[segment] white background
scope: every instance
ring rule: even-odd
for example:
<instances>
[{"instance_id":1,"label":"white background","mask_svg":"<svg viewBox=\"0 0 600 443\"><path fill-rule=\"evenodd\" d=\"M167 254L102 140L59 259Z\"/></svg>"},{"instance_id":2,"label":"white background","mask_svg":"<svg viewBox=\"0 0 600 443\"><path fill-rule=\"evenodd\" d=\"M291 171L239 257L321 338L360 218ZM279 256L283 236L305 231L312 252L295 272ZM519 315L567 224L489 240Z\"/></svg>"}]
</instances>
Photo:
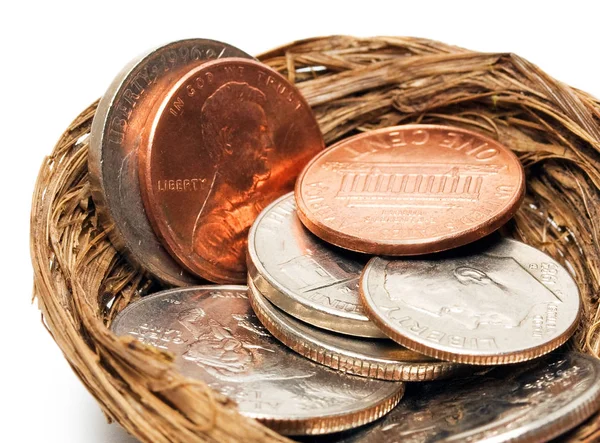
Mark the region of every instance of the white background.
<instances>
[{"instance_id":1,"label":"white background","mask_svg":"<svg viewBox=\"0 0 600 443\"><path fill-rule=\"evenodd\" d=\"M29 254L29 209L35 179L44 156L49 153L63 130L79 112L100 96L116 74L127 61L148 48L180 38L200 37L226 41L254 55L294 39L327 34L378 35L407 35L431 38L481 51L514 52L529 59L557 78L600 97L597 46L599 42L598 9L593 2L460 1L386 2L372 0L360 2L292 1L206 1L180 2L172 0L135 2L127 1L30 2L3 0L0 9L0 136L2 153L0 159L1 248L0 252L2 284L0 373L3 384L0 437L1 441L90 442L128 442L135 441L116 425L107 425L99 407L73 373L40 321L39 310L31 305L32 275Z\"/></svg>"}]
</instances>

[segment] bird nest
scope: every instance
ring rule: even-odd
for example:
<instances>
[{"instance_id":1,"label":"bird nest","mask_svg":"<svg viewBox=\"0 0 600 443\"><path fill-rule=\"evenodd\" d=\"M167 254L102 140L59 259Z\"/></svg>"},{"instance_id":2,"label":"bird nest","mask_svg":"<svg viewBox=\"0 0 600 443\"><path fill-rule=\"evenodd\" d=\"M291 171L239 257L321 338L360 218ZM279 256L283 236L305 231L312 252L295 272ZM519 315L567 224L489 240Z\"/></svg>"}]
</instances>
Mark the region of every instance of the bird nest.
<instances>
[{"instance_id":1,"label":"bird nest","mask_svg":"<svg viewBox=\"0 0 600 443\"><path fill-rule=\"evenodd\" d=\"M582 324L570 345L597 357L600 351L599 270L600 154L600 102L590 95L558 81L519 56L508 53L482 53L423 39L390 37L361 39L336 36L294 42L261 55L260 60L294 81L315 112L327 145L361 131L408 123L431 123L461 126L493 137L516 152L527 173L527 199L504 232L546 252L572 270L580 289L584 307ZM253 420L240 416L233 401L207 387L204 383L182 376L173 365L173 356L129 338L115 336L107 327L118 312L143 294L158 289L158 283L134 269L111 244L108 233L99 222L91 196L87 162L90 128L97 102L82 112L65 131L50 156L44 160L34 193L31 220L31 252L34 270L34 291L47 328L78 377L98 401L109 420L115 420L138 439L149 442L196 441L283 441L287 440ZM571 441L590 441L600 437L600 418L597 414L569 435Z\"/></svg>"}]
</instances>

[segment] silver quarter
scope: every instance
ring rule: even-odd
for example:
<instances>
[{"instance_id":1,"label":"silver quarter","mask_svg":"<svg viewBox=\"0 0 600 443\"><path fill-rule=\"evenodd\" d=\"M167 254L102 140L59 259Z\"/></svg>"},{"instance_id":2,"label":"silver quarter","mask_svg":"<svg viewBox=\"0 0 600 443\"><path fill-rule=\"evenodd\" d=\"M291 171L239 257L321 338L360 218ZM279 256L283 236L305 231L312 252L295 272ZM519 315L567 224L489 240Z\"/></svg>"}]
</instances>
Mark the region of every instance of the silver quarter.
<instances>
[{"instance_id":1,"label":"silver quarter","mask_svg":"<svg viewBox=\"0 0 600 443\"><path fill-rule=\"evenodd\" d=\"M387 335L408 348L433 357L451 361L475 364L502 364L528 360L550 352L568 339L576 328L580 310L580 297L575 281L561 265L541 251L516 241L497 237L452 252L415 260L390 260L377 257L370 260L361 277L361 297L370 316Z\"/></svg>"},{"instance_id":2,"label":"silver quarter","mask_svg":"<svg viewBox=\"0 0 600 443\"><path fill-rule=\"evenodd\" d=\"M280 310L267 300L249 280L249 294L250 302L257 317L270 333L287 346L307 358L334 369L356 375L387 380L404 381L421 381L438 379L470 372L469 366L436 360L409 350L390 340L359 338L334 333L311 326L294 318Z\"/></svg>"},{"instance_id":3,"label":"silver quarter","mask_svg":"<svg viewBox=\"0 0 600 443\"><path fill-rule=\"evenodd\" d=\"M206 382L209 386L235 400L242 414L260 421L279 432L290 435L329 433L351 428L373 421L391 410L399 402L404 390L404 384L347 375L319 365L298 355L279 343L260 323L250 307L245 286L201 286L164 291L144 298L123 310L115 320L111 328L118 335L130 335L145 343L172 352L176 357L176 363L183 374Z\"/></svg>"},{"instance_id":4,"label":"silver quarter","mask_svg":"<svg viewBox=\"0 0 600 443\"><path fill-rule=\"evenodd\" d=\"M335 332L362 337L382 338L386 337L375 324L370 321L359 302L358 286L360 274L367 260L364 256L339 249L317 238L304 227L296 215L296 205L293 193L289 193L274 202L263 210L254 223L249 233L248 250L248 266L250 278L259 291L278 307L287 313L312 325Z\"/></svg>"},{"instance_id":5,"label":"silver quarter","mask_svg":"<svg viewBox=\"0 0 600 443\"><path fill-rule=\"evenodd\" d=\"M161 99L166 88L179 78L182 72L207 60L228 57L253 57L236 48L220 42L203 39L191 39L173 42L157 48L131 61L118 75L100 101L92 124L88 164L92 186L92 195L100 216L113 244L128 257L133 264L168 284L178 286L192 285L199 280L187 272L173 259L160 243L149 223L141 196L138 175L138 151L140 135L149 113L157 99Z\"/></svg>"},{"instance_id":6,"label":"silver quarter","mask_svg":"<svg viewBox=\"0 0 600 443\"><path fill-rule=\"evenodd\" d=\"M542 359L508 368L497 368L481 376L447 381L410 385L403 402L382 420L361 430L351 431L328 438L326 443L373 443L386 442L393 443L476 442L511 443L548 441L576 427L600 408L600 360L576 352L552 354Z\"/></svg>"}]
</instances>

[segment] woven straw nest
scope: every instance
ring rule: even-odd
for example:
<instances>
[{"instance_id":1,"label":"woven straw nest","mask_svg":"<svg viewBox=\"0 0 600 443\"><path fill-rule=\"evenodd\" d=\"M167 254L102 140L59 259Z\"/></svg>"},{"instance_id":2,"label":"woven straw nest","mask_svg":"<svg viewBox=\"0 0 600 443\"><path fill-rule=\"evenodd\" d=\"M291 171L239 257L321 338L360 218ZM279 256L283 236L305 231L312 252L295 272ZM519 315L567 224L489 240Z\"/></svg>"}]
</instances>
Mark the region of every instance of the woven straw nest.
<instances>
[{"instance_id":1,"label":"woven straw nest","mask_svg":"<svg viewBox=\"0 0 600 443\"><path fill-rule=\"evenodd\" d=\"M513 54L485 54L423 39L390 37L362 39L335 36L295 42L262 55L260 59L295 82L313 108L328 144L360 131L407 123L441 123L466 127L494 137L517 153L527 172L527 196L524 204L505 232L543 250L563 263L568 262L576 275L585 307L582 324L571 345L597 357L600 352L599 268L600 156L600 101L554 79L533 64ZM174 369L171 356L128 338L118 338L106 327L119 311L156 285L132 268L114 248L98 222L91 197L87 165L88 137L96 107L95 103L79 115L62 136L51 155L43 162L34 195L31 219L31 251L35 275L35 293L47 327L77 375L100 403L109 420L115 420L142 441L286 441L283 437L238 414L235 404L200 382L185 378ZM600 438L600 416L595 416L569 435L573 442Z\"/></svg>"}]
</instances>

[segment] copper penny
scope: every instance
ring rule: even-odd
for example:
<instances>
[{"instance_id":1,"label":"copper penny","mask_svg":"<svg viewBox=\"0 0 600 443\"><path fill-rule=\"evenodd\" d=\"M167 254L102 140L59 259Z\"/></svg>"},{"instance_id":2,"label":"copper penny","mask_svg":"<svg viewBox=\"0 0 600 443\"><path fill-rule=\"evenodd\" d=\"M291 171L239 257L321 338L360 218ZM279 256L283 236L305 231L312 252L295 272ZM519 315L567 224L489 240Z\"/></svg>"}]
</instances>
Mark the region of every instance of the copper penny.
<instances>
[{"instance_id":1,"label":"copper penny","mask_svg":"<svg viewBox=\"0 0 600 443\"><path fill-rule=\"evenodd\" d=\"M517 158L511 151L494 140L477 133L459 128L431 125L407 125L381 129L355 136L338 143L314 158L301 173L296 185L295 193L299 218L311 232L326 241L344 248L365 253L385 255L407 255L431 253L448 249L472 242L496 230L511 218L518 208L524 196L525 180L523 168Z\"/></svg>"},{"instance_id":2,"label":"copper penny","mask_svg":"<svg viewBox=\"0 0 600 443\"><path fill-rule=\"evenodd\" d=\"M151 223L166 247L179 262L190 271L211 281L222 283L244 282L246 278L245 254L249 227L263 208L279 196L292 190L296 177L309 160L325 147L321 132L309 106L296 88L279 74L261 63L241 58L209 61L189 71L170 90L163 101L156 106L143 134L139 159L142 196Z\"/></svg>"},{"instance_id":3,"label":"copper penny","mask_svg":"<svg viewBox=\"0 0 600 443\"><path fill-rule=\"evenodd\" d=\"M116 248L127 256L130 263L169 285L182 286L197 284L199 280L195 275L187 272L164 248L151 227L142 201L138 175L138 152L140 141L139 135L154 105L177 79L191 68L208 60L233 56L252 58L248 54L226 43L203 39L188 39L174 42L158 47L131 61L117 76L100 101L92 124L88 157L92 196L103 226Z\"/></svg>"}]
</instances>

